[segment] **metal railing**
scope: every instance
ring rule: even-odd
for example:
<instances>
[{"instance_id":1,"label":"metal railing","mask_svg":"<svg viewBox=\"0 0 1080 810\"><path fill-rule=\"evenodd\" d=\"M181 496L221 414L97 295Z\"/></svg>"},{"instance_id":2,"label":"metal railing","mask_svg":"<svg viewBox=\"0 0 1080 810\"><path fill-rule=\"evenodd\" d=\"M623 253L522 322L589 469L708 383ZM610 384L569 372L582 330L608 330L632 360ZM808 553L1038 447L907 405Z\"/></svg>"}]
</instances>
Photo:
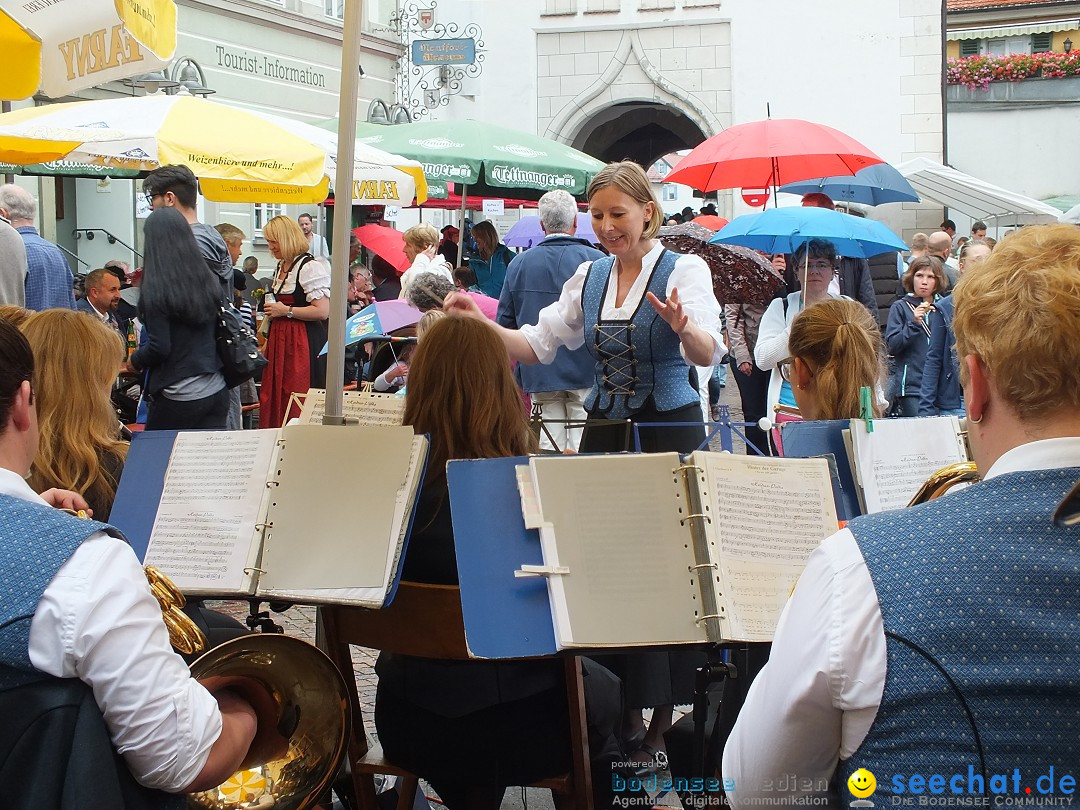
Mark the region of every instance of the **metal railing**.
<instances>
[{"instance_id":1,"label":"metal railing","mask_svg":"<svg viewBox=\"0 0 1080 810\"><path fill-rule=\"evenodd\" d=\"M144 256L132 246L128 244L114 234L107 230L102 228L79 228L72 231L77 240L84 237L89 241L93 241L97 233L104 234L109 244L119 244L129 250L141 261Z\"/></svg>"}]
</instances>

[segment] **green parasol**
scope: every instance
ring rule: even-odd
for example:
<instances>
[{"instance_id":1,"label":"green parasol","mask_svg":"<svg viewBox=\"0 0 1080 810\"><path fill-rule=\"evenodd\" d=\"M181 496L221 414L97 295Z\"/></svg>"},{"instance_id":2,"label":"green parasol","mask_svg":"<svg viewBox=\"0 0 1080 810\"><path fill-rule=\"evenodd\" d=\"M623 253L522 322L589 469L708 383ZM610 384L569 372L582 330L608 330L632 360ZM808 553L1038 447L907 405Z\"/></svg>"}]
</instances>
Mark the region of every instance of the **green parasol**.
<instances>
[{"instance_id":1,"label":"green parasol","mask_svg":"<svg viewBox=\"0 0 1080 810\"><path fill-rule=\"evenodd\" d=\"M507 195L505 189L544 191L563 189L576 196L584 194L589 180L605 164L569 146L546 138L474 120L442 120L393 125L359 123L356 128L357 141L421 161L428 181L449 181L469 187L468 192L480 196L525 196L518 193ZM336 129L337 121L333 119L318 125L328 129Z\"/></svg>"}]
</instances>

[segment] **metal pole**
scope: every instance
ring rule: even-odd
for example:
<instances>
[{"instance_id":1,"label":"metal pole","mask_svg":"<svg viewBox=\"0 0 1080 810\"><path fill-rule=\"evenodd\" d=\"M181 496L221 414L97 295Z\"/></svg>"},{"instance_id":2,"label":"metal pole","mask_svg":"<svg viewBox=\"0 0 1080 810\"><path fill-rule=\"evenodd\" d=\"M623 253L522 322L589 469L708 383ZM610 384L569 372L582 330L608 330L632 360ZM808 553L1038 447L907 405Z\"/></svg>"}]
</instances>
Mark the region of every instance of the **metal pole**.
<instances>
[{"instance_id":1,"label":"metal pole","mask_svg":"<svg viewBox=\"0 0 1080 810\"><path fill-rule=\"evenodd\" d=\"M468 188L468 184L462 184L461 191L462 196L459 214L459 235L458 266L462 266L464 262L465 225L466 201Z\"/></svg>"},{"instance_id":2,"label":"metal pole","mask_svg":"<svg viewBox=\"0 0 1080 810\"><path fill-rule=\"evenodd\" d=\"M347 294L352 205L353 169L354 164L361 37L362 0L344 0L344 11L338 123L337 162L335 180L335 225L333 234L326 391L323 424L343 425L344 346L346 310L344 304Z\"/></svg>"}]
</instances>

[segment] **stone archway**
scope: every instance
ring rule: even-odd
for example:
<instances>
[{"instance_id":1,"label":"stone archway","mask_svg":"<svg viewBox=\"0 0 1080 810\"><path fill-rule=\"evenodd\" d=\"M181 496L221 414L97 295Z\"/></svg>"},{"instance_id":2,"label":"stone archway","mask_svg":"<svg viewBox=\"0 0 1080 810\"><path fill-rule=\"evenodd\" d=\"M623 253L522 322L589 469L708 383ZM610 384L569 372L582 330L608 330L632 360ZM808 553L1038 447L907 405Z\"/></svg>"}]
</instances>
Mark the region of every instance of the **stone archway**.
<instances>
[{"instance_id":1,"label":"stone archway","mask_svg":"<svg viewBox=\"0 0 1080 810\"><path fill-rule=\"evenodd\" d=\"M666 154L695 146L708 137L698 124L682 112L668 105L643 101L624 101L599 110L583 122L571 141L571 145L605 162L629 159L647 167Z\"/></svg>"}]
</instances>

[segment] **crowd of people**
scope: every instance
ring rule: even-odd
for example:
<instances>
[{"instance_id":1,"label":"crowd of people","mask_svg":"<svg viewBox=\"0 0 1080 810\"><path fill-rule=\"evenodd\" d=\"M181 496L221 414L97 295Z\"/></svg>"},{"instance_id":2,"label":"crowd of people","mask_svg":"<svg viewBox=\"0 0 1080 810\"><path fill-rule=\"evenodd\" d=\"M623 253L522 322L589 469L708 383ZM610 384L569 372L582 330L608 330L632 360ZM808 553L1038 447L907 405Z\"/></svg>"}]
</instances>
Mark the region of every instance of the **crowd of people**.
<instances>
[{"instance_id":1,"label":"crowd of people","mask_svg":"<svg viewBox=\"0 0 1080 810\"><path fill-rule=\"evenodd\" d=\"M67 297L73 284L35 283L35 307L0 308L0 506L5 514L0 573L24 586L0 607L0 696L50 677L79 679L91 688L130 774L145 787L175 793L214 785L257 753L258 696L240 689L210 692L190 678L169 646L135 558L107 522L127 453L126 437L111 396L119 373L138 380L147 406L146 430L237 427L253 395L227 386L214 340L219 310L232 306L265 332L266 365L258 398L260 422L275 427L290 417L292 396L323 385L329 309L403 298L421 311L415 352L367 362L376 389L404 391L404 423L430 438L430 453L404 566L405 578L447 586L458 582L445 462L552 451L615 452L632 449L625 425L639 425L640 450L691 452L703 444L709 409L701 373L729 363L743 402L748 452L771 453L767 428L786 419L845 420L862 415L867 388L873 416L964 415L983 484L923 507L857 519L815 551L781 619L767 665L742 672L745 705L728 741L714 740L729 798L760 797L778 773L799 773L783 796L825 793L835 774L923 766L949 756L987 772L1080 760L1077 738L1059 718L1074 712L1080 686L1071 658L1079 647L1076 532L1046 518L1080 472L1080 231L1070 226L1030 226L993 244L980 223L956 243L947 229L913 239L910 254L877 264L839 255L830 241L810 238L790 256L768 256L788 285L766 306L717 301L706 261L669 250L656 237L666 218L640 165L612 162L594 176L585 195L599 247L575 236L577 204L567 192L548 192L538 203L544 240L515 256L489 221L472 227L479 253L463 286L456 230L417 225L403 233L408 268L402 273L377 256L362 268L360 243L352 241L349 301L331 302L327 245L307 218L274 217L262 229L277 268L258 280L258 262L236 273L244 236L235 226L207 227L195 217L196 178L184 167L164 166L146 177L145 261L135 275L103 268L87 275L81 308ZM497 808L506 788L565 771L570 757L564 670L556 661L446 661L380 655L376 722L384 751L393 761L429 780L449 808ZM675 706L691 702L700 652L645 652L591 656L585 665L585 702L597 802L609 804L613 766L637 774L688 767L665 756ZM1051 634L1055 648L1032 653L1045 664L1036 685L1023 662L1007 660L1014 636L1038 647ZM26 260L43 269L52 260L31 225L20 225ZM34 215L22 194L3 187L0 210L14 224ZM1004 656L988 679L975 643ZM538 438L527 420L532 407L551 427ZM927 733L925 710L932 710L947 734ZM998 515L971 533L963 522L981 514ZM123 284L137 291L122 318ZM57 507L92 514L94 522L63 514ZM804 205L832 205L823 195L809 195ZM943 586L926 590L927 569Z\"/></svg>"}]
</instances>

